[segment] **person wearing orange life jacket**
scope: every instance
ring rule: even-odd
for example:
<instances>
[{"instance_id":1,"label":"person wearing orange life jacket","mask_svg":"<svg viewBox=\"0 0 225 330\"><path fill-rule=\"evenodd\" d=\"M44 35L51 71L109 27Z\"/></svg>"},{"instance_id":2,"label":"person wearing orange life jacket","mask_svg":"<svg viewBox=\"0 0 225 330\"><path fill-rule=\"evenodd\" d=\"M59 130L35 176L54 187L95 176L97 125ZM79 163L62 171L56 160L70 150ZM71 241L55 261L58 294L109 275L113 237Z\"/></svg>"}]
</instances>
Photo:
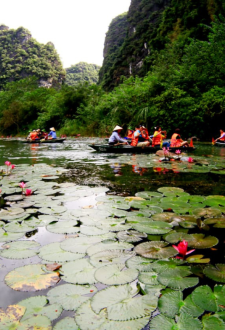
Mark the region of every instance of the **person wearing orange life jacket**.
<instances>
[{"instance_id":1,"label":"person wearing orange life jacket","mask_svg":"<svg viewBox=\"0 0 225 330\"><path fill-rule=\"evenodd\" d=\"M133 134L134 132L132 128L130 127L128 127L128 132L126 137L125 138L125 139L130 141L131 139L132 141Z\"/></svg>"},{"instance_id":2,"label":"person wearing orange life jacket","mask_svg":"<svg viewBox=\"0 0 225 330\"><path fill-rule=\"evenodd\" d=\"M221 128L220 130L220 137L216 138L218 139L215 139L214 143L215 142L219 140L219 142L225 142L225 133Z\"/></svg>"},{"instance_id":3,"label":"person wearing orange life jacket","mask_svg":"<svg viewBox=\"0 0 225 330\"><path fill-rule=\"evenodd\" d=\"M167 135L166 131L162 131L161 127L160 126L156 126L155 129L155 131L153 135L152 141L152 145L153 147L158 146L160 146L162 144L162 140L166 138L166 133Z\"/></svg>"},{"instance_id":4,"label":"person wearing orange life jacket","mask_svg":"<svg viewBox=\"0 0 225 330\"><path fill-rule=\"evenodd\" d=\"M136 125L135 128L135 132L133 134L132 140L130 145L132 146L143 147L148 147L150 144L150 142L145 140L145 138L144 140L141 134L141 130L139 129L139 125Z\"/></svg>"},{"instance_id":5,"label":"person wearing orange life jacket","mask_svg":"<svg viewBox=\"0 0 225 330\"><path fill-rule=\"evenodd\" d=\"M38 135L36 131L37 130L33 130L30 134L30 138L31 140L35 140L38 139Z\"/></svg>"},{"instance_id":6,"label":"person wearing orange life jacket","mask_svg":"<svg viewBox=\"0 0 225 330\"><path fill-rule=\"evenodd\" d=\"M180 133L180 129L178 128L176 129L175 130L175 131L171 138L171 142L170 147L177 147L188 146L188 142L181 139Z\"/></svg>"}]
</instances>

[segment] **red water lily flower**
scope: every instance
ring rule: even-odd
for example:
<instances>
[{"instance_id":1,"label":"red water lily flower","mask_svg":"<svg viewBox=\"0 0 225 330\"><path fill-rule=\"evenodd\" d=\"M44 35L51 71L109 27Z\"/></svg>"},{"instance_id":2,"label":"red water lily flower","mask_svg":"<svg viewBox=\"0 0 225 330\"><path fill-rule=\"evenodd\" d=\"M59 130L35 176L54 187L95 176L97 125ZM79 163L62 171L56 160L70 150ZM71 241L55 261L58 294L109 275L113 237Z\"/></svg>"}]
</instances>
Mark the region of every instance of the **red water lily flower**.
<instances>
[{"instance_id":1,"label":"red water lily flower","mask_svg":"<svg viewBox=\"0 0 225 330\"><path fill-rule=\"evenodd\" d=\"M25 188L26 184L24 182L20 182L19 184L20 188L23 188L21 189Z\"/></svg>"},{"instance_id":2,"label":"red water lily flower","mask_svg":"<svg viewBox=\"0 0 225 330\"><path fill-rule=\"evenodd\" d=\"M173 245L172 245L182 256L182 258L183 260L185 256L195 251L195 249L193 249L189 251L187 251L188 246L188 242L184 240L182 241L177 245L179 246ZM181 257L177 257L180 258L181 258Z\"/></svg>"},{"instance_id":3,"label":"red water lily flower","mask_svg":"<svg viewBox=\"0 0 225 330\"><path fill-rule=\"evenodd\" d=\"M15 167L15 165L13 163L11 166L12 171Z\"/></svg>"},{"instance_id":4,"label":"red water lily flower","mask_svg":"<svg viewBox=\"0 0 225 330\"><path fill-rule=\"evenodd\" d=\"M189 157L188 160L189 163L192 163L194 161L192 157Z\"/></svg>"},{"instance_id":5,"label":"red water lily flower","mask_svg":"<svg viewBox=\"0 0 225 330\"><path fill-rule=\"evenodd\" d=\"M32 190L30 189L26 189L25 195L28 196L32 195Z\"/></svg>"}]
</instances>

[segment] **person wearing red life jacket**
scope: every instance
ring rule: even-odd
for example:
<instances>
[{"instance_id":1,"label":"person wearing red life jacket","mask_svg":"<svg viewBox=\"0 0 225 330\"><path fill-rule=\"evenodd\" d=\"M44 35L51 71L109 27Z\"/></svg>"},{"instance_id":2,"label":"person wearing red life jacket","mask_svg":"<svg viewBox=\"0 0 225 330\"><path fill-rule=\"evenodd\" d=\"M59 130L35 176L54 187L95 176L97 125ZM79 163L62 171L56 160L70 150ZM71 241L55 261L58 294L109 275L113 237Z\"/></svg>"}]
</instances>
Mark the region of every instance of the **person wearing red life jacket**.
<instances>
[{"instance_id":1,"label":"person wearing red life jacket","mask_svg":"<svg viewBox=\"0 0 225 330\"><path fill-rule=\"evenodd\" d=\"M177 128L174 133L171 138L171 142L170 147L177 147L188 146L188 142L183 140L182 139L180 135L180 130L181 129Z\"/></svg>"},{"instance_id":2,"label":"person wearing red life jacket","mask_svg":"<svg viewBox=\"0 0 225 330\"><path fill-rule=\"evenodd\" d=\"M225 133L221 128L220 131L220 137L217 138L217 140L216 138L214 142L218 141L221 142L225 142Z\"/></svg>"},{"instance_id":3,"label":"person wearing red life jacket","mask_svg":"<svg viewBox=\"0 0 225 330\"><path fill-rule=\"evenodd\" d=\"M166 133L167 135L166 131L162 131L161 127L160 126L156 126L155 129L155 131L153 135L152 141L152 145L153 147L157 146L161 146L163 143L162 144L163 139L167 138L166 137Z\"/></svg>"},{"instance_id":4,"label":"person wearing red life jacket","mask_svg":"<svg viewBox=\"0 0 225 330\"><path fill-rule=\"evenodd\" d=\"M144 139L142 136L141 131L138 124L137 126L136 124L135 128L135 132L133 134L132 140L130 145L132 146L143 147L147 147L151 144L150 143L149 141Z\"/></svg>"}]
</instances>

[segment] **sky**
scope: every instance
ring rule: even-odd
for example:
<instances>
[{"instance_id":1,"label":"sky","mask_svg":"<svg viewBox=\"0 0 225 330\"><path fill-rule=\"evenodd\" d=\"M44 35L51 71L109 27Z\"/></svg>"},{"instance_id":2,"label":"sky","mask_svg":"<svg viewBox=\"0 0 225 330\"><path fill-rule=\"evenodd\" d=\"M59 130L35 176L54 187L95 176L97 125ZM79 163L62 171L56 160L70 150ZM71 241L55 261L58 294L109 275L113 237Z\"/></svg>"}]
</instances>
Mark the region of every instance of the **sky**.
<instances>
[{"instance_id":1,"label":"sky","mask_svg":"<svg viewBox=\"0 0 225 330\"><path fill-rule=\"evenodd\" d=\"M130 5L131 0L7 0L1 2L0 17L0 25L3 24L14 30L21 26L29 30L34 38L39 42L45 44L50 41L53 42L65 69L81 61L101 65L103 60L103 52L105 36L112 19L128 10Z\"/></svg>"}]
</instances>

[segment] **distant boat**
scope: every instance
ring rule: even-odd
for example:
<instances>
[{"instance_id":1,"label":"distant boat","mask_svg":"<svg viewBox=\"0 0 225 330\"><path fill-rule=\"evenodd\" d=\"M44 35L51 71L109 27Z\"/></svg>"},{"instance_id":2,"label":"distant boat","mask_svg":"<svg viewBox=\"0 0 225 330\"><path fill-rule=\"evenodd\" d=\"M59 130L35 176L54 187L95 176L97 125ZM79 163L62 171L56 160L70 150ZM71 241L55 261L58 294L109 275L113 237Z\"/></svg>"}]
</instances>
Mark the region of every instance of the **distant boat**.
<instances>
[{"instance_id":1,"label":"distant boat","mask_svg":"<svg viewBox=\"0 0 225 330\"><path fill-rule=\"evenodd\" d=\"M159 147L136 147L128 145L120 145L116 146L104 144L97 145L93 144L92 144L88 146L92 148L95 150L95 151L103 153L135 153L133 154L142 153L148 154L150 153L154 153L158 151L159 150L163 150ZM186 151L193 151L197 148L193 147L189 147L183 146L184 147L180 147L170 148L169 151L174 152L177 150Z\"/></svg>"},{"instance_id":2,"label":"distant boat","mask_svg":"<svg viewBox=\"0 0 225 330\"><path fill-rule=\"evenodd\" d=\"M44 140L40 139L32 140L20 140L20 142L25 143L31 143L29 144L38 143L61 143L65 141L67 139L63 138L58 138L56 139L50 139Z\"/></svg>"}]
</instances>

